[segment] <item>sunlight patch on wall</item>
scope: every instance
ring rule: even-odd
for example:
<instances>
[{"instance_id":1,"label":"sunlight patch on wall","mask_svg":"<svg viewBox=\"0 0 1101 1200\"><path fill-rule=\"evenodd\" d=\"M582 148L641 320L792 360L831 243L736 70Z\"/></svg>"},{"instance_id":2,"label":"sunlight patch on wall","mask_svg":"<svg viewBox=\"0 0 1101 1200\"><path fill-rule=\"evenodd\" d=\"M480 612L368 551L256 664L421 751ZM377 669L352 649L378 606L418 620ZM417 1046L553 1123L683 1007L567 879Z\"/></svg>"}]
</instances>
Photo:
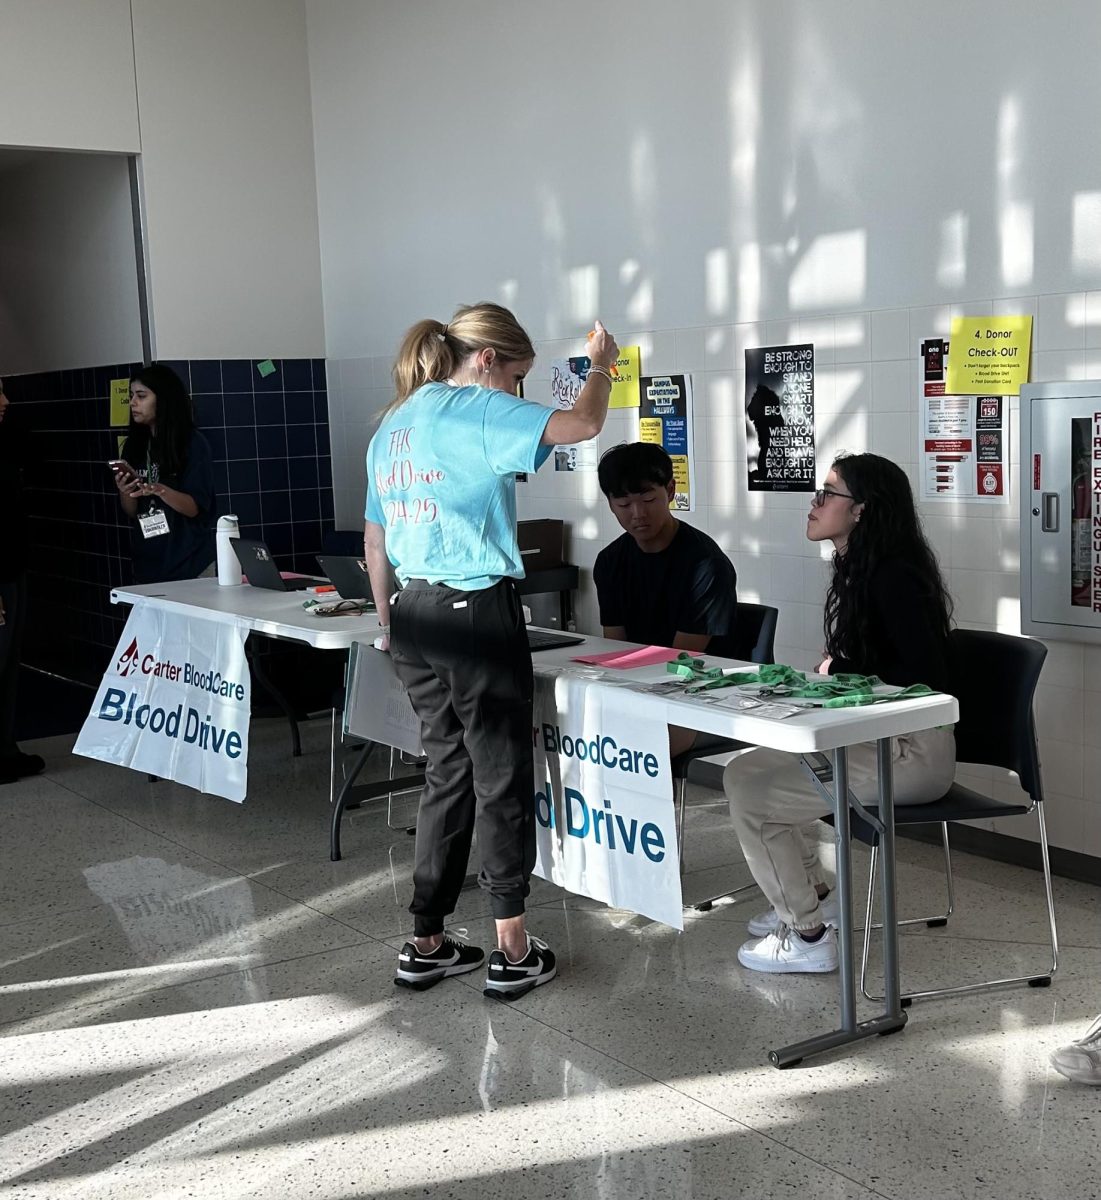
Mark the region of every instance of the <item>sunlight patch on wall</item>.
<instances>
[{"instance_id":1,"label":"sunlight patch on wall","mask_svg":"<svg viewBox=\"0 0 1101 1200\"><path fill-rule=\"evenodd\" d=\"M1008 287L1021 287L1031 282L1033 275L1033 214L1031 205L1023 202L1011 202L1003 205L999 220L999 236L1001 248L1001 274L1003 284Z\"/></svg>"},{"instance_id":2,"label":"sunlight patch on wall","mask_svg":"<svg viewBox=\"0 0 1101 1200\"><path fill-rule=\"evenodd\" d=\"M628 319L634 322L647 322L652 318L654 310L653 286L650 279L643 279L627 303L626 312Z\"/></svg>"},{"instance_id":3,"label":"sunlight patch on wall","mask_svg":"<svg viewBox=\"0 0 1101 1200\"><path fill-rule=\"evenodd\" d=\"M1021 623L1020 602L1018 597L1002 596L996 598L996 614L995 629L1000 633L1019 636L1021 632Z\"/></svg>"},{"instance_id":4,"label":"sunlight patch on wall","mask_svg":"<svg viewBox=\"0 0 1101 1200\"><path fill-rule=\"evenodd\" d=\"M857 229L816 237L791 273L788 291L789 304L795 311L858 303L864 298L866 286L866 231Z\"/></svg>"},{"instance_id":5,"label":"sunlight patch on wall","mask_svg":"<svg viewBox=\"0 0 1101 1200\"><path fill-rule=\"evenodd\" d=\"M1077 273L1085 274L1101 271L1101 192L1077 193L1073 198L1072 219L1072 269Z\"/></svg>"},{"instance_id":6,"label":"sunlight patch on wall","mask_svg":"<svg viewBox=\"0 0 1101 1200\"><path fill-rule=\"evenodd\" d=\"M729 251L725 248L718 248L708 252L705 256L705 302L708 313L716 316L724 314L728 311L730 302L730 260Z\"/></svg>"},{"instance_id":7,"label":"sunlight patch on wall","mask_svg":"<svg viewBox=\"0 0 1101 1200\"><path fill-rule=\"evenodd\" d=\"M939 255L936 270L937 282L945 287L960 287L966 283L967 267L968 216L958 211L949 215L941 222Z\"/></svg>"},{"instance_id":8,"label":"sunlight patch on wall","mask_svg":"<svg viewBox=\"0 0 1101 1200\"><path fill-rule=\"evenodd\" d=\"M761 307L761 286L762 272L760 246L754 243L741 246L738 256L738 305L736 319L740 322L753 322L759 319Z\"/></svg>"},{"instance_id":9,"label":"sunlight patch on wall","mask_svg":"<svg viewBox=\"0 0 1101 1200\"><path fill-rule=\"evenodd\" d=\"M599 312L599 268L595 265L591 264L570 269L566 275L567 298L567 310L572 320L581 324L591 320L594 313Z\"/></svg>"},{"instance_id":10,"label":"sunlight patch on wall","mask_svg":"<svg viewBox=\"0 0 1101 1200\"><path fill-rule=\"evenodd\" d=\"M1005 287L1020 287L1032 282L1034 266L1034 221L1032 204L1025 199L1022 159L1023 123L1019 100L1013 96L1005 96L1002 101L998 115L996 161L998 222L1001 277Z\"/></svg>"},{"instance_id":11,"label":"sunlight patch on wall","mask_svg":"<svg viewBox=\"0 0 1101 1200\"><path fill-rule=\"evenodd\" d=\"M638 277L641 271L641 264L635 259L627 259L621 265L619 271L619 281L625 286L631 285Z\"/></svg>"}]
</instances>

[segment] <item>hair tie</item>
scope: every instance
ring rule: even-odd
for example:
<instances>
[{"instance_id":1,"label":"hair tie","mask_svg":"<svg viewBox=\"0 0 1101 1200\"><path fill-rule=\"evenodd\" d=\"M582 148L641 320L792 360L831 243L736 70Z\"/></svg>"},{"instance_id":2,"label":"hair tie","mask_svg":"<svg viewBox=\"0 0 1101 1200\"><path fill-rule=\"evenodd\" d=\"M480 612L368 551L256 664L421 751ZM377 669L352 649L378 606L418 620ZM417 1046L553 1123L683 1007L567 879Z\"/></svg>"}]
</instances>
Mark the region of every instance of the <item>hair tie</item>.
<instances>
[{"instance_id":1,"label":"hair tie","mask_svg":"<svg viewBox=\"0 0 1101 1200\"><path fill-rule=\"evenodd\" d=\"M444 323L438 335L441 341L446 340L448 332L448 325Z\"/></svg>"}]
</instances>

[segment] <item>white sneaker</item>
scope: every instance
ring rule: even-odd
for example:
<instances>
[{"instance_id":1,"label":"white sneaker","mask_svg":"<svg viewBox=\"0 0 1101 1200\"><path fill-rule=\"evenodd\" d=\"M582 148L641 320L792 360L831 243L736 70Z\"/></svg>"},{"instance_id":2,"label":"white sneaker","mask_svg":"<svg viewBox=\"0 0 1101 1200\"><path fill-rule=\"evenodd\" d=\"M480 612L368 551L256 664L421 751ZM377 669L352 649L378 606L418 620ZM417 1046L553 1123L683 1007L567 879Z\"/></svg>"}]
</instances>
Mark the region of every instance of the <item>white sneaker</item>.
<instances>
[{"instance_id":1,"label":"white sneaker","mask_svg":"<svg viewBox=\"0 0 1101 1200\"><path fill-rule=\"evenodd\" d=\"M778 930L782 923L775 909L771 907L767 910L757 914L750 919L747 926L748 932L755 937L763 937ZM823 923L837 928L839 921L839 905L835 891L831 891L820 903Z\"/></svg>"},{"instance_id":2,"label":"white sneaker","mask_svg":"<svg viewBox=\"0 0 1101 1200\"><path fill-rule=\"evenodd\" d=\"M827 926L821 938L815 942L807 942L795 931L781 925L780 929L759 940L748 941L739 948L737 958L742 965L751 970L775 973L827 973L838 969L837 935L833 927Z\"/></svg>"},{"instance_id":3,"label":"white sneaker","mask_svg":"<svg viewBox=\"0 0 1101 1200\"><path fill-rule=\"evenodd\" d=\"M1097 1020L1084 1037L1055 1051L1050 1058L1051 1065L1061 1074L1073 1081L1088 1085L1101 1086L1101 1020Z\"/></svg>"}]
</instances>

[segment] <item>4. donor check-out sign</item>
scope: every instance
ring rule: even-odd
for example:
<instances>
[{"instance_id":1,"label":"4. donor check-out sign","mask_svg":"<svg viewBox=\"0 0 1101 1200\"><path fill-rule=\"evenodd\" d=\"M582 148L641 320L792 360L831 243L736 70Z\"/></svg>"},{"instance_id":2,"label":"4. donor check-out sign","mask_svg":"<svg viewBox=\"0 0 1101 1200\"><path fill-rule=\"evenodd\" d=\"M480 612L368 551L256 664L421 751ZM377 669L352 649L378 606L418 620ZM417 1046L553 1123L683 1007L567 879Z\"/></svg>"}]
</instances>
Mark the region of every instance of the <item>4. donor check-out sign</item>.
<instances>
[{"instance_id":1,"label":"4. donor check-out sign","mask_svg":"<svg viewBox=\"0 0 1101 1200\"><path fill-rule=\"evenodd\" d=\"M75 746L74 753L173 780L239 802L245 800L251 691L249 671L244 649L246 630L231 624L186 617L149 607L139 600L131 613L113 660L104 675L91 710Z\"/></svg>"},{"instance_id":2,"label":"4. donor check-out sign","mask_svg":"<svg viewBox=\"0 0 1101 1200\"><path fill-rule=\"evenodd\" d=\"M563 675L553 678L537 675L533 737L536 788L535 805L537 844L536 874L569 890L651 917L680 930L683 926L679 863L666 723L658 716L649 716L643 703L630 704L638 698L625 690Z\"/></svg>"}]
</instances>

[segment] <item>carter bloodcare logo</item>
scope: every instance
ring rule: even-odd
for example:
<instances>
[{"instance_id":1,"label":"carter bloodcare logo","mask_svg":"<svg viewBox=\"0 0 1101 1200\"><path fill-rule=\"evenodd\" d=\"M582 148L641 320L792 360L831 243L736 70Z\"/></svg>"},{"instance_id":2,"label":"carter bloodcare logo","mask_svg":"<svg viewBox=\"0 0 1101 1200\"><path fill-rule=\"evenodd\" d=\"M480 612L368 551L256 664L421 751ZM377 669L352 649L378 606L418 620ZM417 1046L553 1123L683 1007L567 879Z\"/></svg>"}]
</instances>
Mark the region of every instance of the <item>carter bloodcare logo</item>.
<instances>
[{"instance_id":1,"label":"carter bloodcare logo","mask_svg":"<svg viewBox=\"0 0 1101 1200\"><path fill-rule=\"evenodd\" d=\"M129 676L134 671L138 669L139 652L136 637L119 659L116 668L116 672L123 677Z\"/></svg>"}]
</instances>

